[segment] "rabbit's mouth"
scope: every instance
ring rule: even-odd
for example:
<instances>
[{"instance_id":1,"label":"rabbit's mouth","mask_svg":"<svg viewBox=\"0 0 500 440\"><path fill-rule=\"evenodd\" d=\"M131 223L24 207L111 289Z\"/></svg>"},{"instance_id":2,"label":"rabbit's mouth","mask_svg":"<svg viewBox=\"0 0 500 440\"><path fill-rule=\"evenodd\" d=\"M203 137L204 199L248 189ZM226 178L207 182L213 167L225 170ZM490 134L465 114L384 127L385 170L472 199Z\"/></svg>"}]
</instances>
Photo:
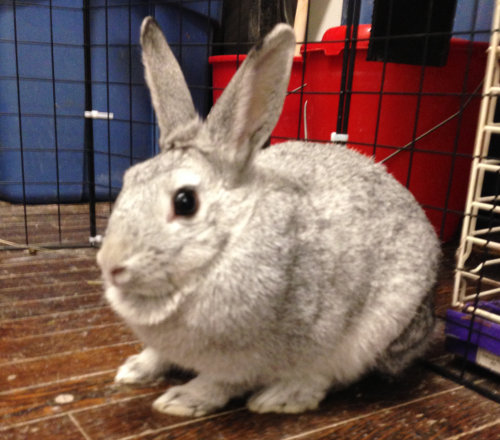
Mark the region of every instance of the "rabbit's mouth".
<instances>
[{"instance_id":1,"label":"rabbit's mouth","mask_svg":"<svg viewBox=\"0 0 500 440\"><path fill-rule=\"evenodd\" d=\"M130 270L125 274L114 275L111 279L108 275L103 274L105 290L112 289L119 291L124 298L137 297L144 302L148 299L171 297L180 288L174 284L171 278L168 274L162 273L161 279L151 278L145 279L141 276L135 276Z\"/></svg>"},{"instance_id":2,"label":"rabbit's mouth","mask_svg":"<svg viewBox=\"0 0 500 440\"><path fill-rule=\"evenodd\" d=\"M176 311L183 296L182 291L173 291L167 294L164 290L160 292L148 291L148 293L139 291L134 291L129 288L125 289L112 285L108 285L105 290L105 295L107 300L115 311L131 324L142 325L156 325L168 318Z\"/></svg>"}]
</instances>

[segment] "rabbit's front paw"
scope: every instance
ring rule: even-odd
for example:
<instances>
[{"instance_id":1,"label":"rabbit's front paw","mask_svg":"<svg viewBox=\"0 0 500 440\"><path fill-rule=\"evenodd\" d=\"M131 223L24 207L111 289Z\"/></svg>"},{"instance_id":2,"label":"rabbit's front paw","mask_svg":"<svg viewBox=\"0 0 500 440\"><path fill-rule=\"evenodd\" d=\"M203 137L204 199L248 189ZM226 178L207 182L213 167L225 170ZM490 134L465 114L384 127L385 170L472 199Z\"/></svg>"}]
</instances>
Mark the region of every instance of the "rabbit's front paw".
<instances>
[{"instance_id":1,"label":"rabbit's front paw","mask_svg":"<svg viewBox=\"0 0 500 440\"><path fill-rule=\"evenodd\" d=\"M165 393L154 401L153 408L160 412L178 416L199 417L211 413L225 405L233 396L237 395L240 391L239 387L211 381L208 377L198 376L186 384L172 387Z\"/></svg>"},{"instance_id":2,"label":"rabbit's front paw","mask_svg":"<svg viewBox=\"0 0 500 440\"><path fill-rule=\"evenodd\" d=\"M255 394L248 400L248 406L250 410L258 413L266 413L270 412L279 413L287 413L294 414L316 409L326 393L326 388L313 387L309 384L297 382L280 382L266 388Z\"/></svg>"},{"instance_id":3,"label":"rabbit's front paw","mask_svg":"<svg viewBox=\"0 0 500 440\"><path fill-rule=\"evenodd\" d=\"M154 350L147 348L140 353L141 354L130 356L124 364L120 366L114 379L115 383L128 384L133 384L151 382L159 378L166 369L160 361Z\"/></svg>"}]
</instances>

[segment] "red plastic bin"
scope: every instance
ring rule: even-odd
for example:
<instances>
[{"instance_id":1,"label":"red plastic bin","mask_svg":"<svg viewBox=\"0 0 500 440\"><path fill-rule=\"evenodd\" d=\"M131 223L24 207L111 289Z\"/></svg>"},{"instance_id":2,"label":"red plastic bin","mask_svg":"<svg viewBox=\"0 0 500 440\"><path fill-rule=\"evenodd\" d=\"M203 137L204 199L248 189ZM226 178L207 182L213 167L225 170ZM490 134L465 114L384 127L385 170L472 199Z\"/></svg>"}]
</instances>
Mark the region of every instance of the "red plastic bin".
<instances>
[{"instance_id":1,"label":"red plastic bin","mask_svg":"<svg viewBox=\"0 0 500 440\"><path fill-rule=\"evenodd\" d=\"M358 37L348 125L348 146L379 161L415 140L411 148L396 155L386 162L387 169L402 183L407 185L418 201L423 205L430 220L445 241L450 240L456 232L464 206L478 116L481 88L486 60L487 43L471 43L466 40L452 39L447 64L442 67L421 66L387 63L366 60L370 25L361 25L358 29ZM304 122L307 127L308 140L329 141L336 127L346 28L342 26L330 29L325 33L322 42L308 44L302 57L295 57L289 88L293 93L287 96L281 117L272 135L272 143L304 137ZM244 58L240 55L210 56L213 73L214 103ZM445 121L457 112L466 101L462 116L453 118L419 140L421 135ZM474 93L478 95L470 100L462 95ZM302 111L307 105L306 122L300 107L302 98Z\"/></svg>"},{"instance_id":2,"label":"red plastic bin","mask_svg":"<svg viewBox=\"0 0 500 440\"><path fill-rule=\"evenodd\" d=\"M302 116L300 109L300 92L303 74L303 58L301 57L294 57L288 90L289 93L286 98L280 118L272 134L271 139L272 144L285 141L292 139L303 139L303 128L299 134L299 120ZM235 72L245 59L247 55L218 55L209 57L209 62L212 67L213 102L215 103L229 82Z\"/></svg>"}]
</instances>

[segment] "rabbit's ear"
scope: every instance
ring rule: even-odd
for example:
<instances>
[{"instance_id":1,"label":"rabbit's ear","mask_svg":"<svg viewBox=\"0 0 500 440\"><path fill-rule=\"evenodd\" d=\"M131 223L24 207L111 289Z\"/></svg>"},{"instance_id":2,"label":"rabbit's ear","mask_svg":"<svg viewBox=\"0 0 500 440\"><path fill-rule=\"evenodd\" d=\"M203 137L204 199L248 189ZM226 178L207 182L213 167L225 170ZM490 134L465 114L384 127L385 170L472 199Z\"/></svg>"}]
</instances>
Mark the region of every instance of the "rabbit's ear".
<instances>
[{"instance_id":1,"label":"rabbit's ear","mask_svg":"<svg viewBox=\"0 0 500 440\"><path fill-rule=\"evenodd\" d=\"M142 55L146 81L151 93L152 101L156 114L161 133L164 136L170 132L172 128L184 125L197 116L190 93L179 65L166 40L158 24L153 17L147 17L142 21L140 41L142 48Z\"/></svg>"},{"instance_id":2,"label":"rabbit's ear","mask_svg":"<svg viewBox=\"0 0 500 440\"><path fill-rule=\"evenodd\" d=\"M292 63L295 44L294 32L290 26L283 24L278 24L264 39L263 41L252 49L212 109L207 119L207 125L212 139L225 157L233 165L235 171L240 172L250 163L256 151L261 148L269 137L279 118L287 91Z\"/></svg>"}]
</instances>

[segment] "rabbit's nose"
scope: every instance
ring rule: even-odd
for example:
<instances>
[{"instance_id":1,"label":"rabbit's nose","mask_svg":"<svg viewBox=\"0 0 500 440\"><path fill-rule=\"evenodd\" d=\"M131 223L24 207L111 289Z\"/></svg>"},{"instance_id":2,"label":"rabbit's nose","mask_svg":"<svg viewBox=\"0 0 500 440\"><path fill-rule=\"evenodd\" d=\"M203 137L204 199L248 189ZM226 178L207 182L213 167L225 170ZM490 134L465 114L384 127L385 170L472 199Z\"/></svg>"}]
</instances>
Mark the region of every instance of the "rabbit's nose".
<instances>
[{"instance_id":1,"label":"rabbit's nose","mask_svg":"<svg viewBox=\"0 0 500 440\"><path fill-rule=\"evenodd\" d=\"M109 279L112 284L116 286L121 286L127 283L130 279L130 274L126 267L122 266L113 266L109 271L108 276L109 274Z\"/></svg>"},{"instance_id":2,"label":"rabbit's nose","mask_svg":"<svg viewBox=\"0 0 500 440\"><path fill-rule=\"evenodd\" d=\"M104 280L108 283L117 287L122 287L130 281L132 277L131 271L126 262L125 254L122 243L112 237L106 237L97 255L97 263L101 270Z\"/></svg>"}]
</instances>

